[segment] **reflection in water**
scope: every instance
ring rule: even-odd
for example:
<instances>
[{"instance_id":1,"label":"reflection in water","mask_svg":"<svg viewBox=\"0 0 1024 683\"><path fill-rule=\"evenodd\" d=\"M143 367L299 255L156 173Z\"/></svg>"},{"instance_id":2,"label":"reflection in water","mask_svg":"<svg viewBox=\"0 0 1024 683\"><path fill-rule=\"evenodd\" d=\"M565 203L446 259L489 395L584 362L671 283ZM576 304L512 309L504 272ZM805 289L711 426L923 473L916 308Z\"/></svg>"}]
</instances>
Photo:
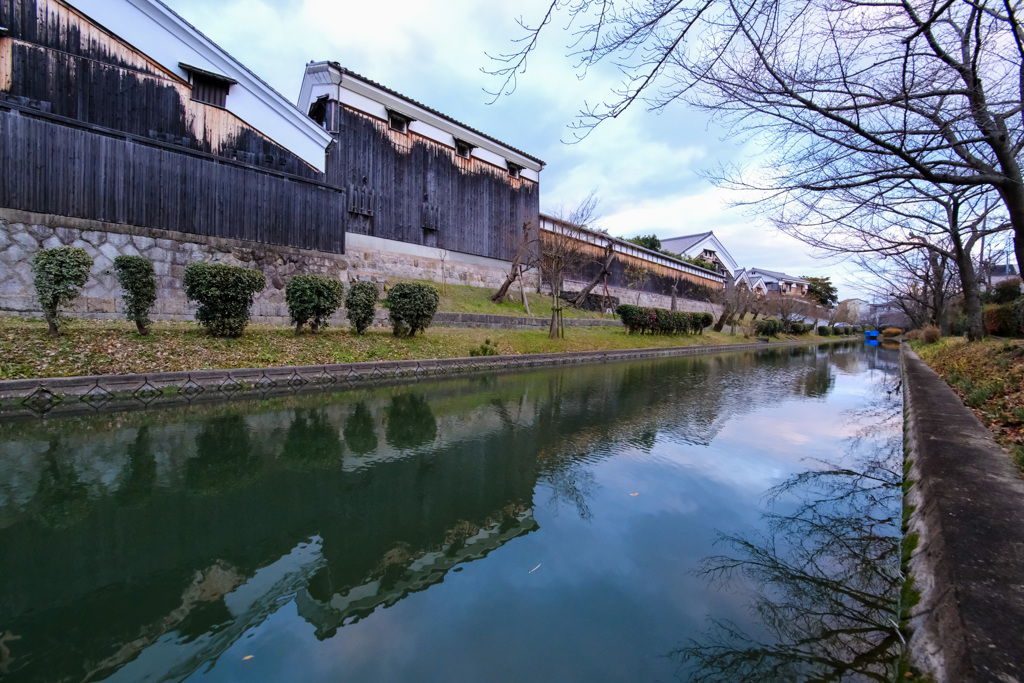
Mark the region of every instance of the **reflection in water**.
<instances>
[{"instance_id":1,"label":"reflection in water","mask_svg":"<svg viewBox=\"0 0 1024 683\"><path fill-rule=\"evenodd\" d=\"M552 527L560 509L565 523L585 523L599 539L618 515L599 501L606 492L597 468L621 457L662 457L667 444L680 451L708 448L727 424L766 405L822 398L832 391L839 373L857 374L874 361L851 347L742 353L419 384L415 386L105 416L0 424L5 463L0 474L0 654L5 680L180 680L212 668L235 645L287 612L307 627L314 643L328 640L421 592L435 591L470 562L479 574L497 563L477 561L541 535L537 505ZM765 533L781 539L799 519L831 524L824 507L770 520ZM826 474L793 485L822 488ZM542 578L549 565L533 576L530 564L515 575ZM500 584L481 590L499 595L510 587ZM430 615L427 622L447 623L446 615ZM679 471L681 487L693 474Z\"/></svg>"},{"instance_id":2,"label":"reflection in water","mask_svg":"<svg viewBox=\"0 0 1024 683\"><path fill-rule=\"evenodd\" d=\"M342 458L344 449L337 429L332 423L325 410L321 409L296 411L295 417L288 429L287 435L282 451L282 456L300 468L313 468L322 467L338 461Z\"/></svg>"},{"instance_id":3,"label":"reflection in water","mask_svg":"<svg viewBox=\"0 0 1024 683\"><path fill-rule=\"evenodd\" d=\"M394 396L386 412L386 426L385 437L390 445L398 449L410 449L430 443L436 438L437 429L436 420L429 404L423 395L408 393Z\"/></svg>"},{"instance_id":4,"label":"reflection in water","mask_svg":"<svg viewBox=\"0 0 1024 683\"><path fill-rule=\"evenodd\" d=\"M731 552L703 559L699 571L718 587L754 586L750 606L762 635L726 620L712 619L709 630L673 655L681 661L681 679L695 681L788 681L893 680L903 640L898 631L901 577L899 560L902 485L900 414L898 400L879 383L872 406L847 416L847 423L860 427L847 441L846 458L839 463L814 462L815 468L794 476L768 493L773 511L765 514L763 531L746 535L721 534L720 540Z\"/></svg>"},{"instance_id":5,"label":"reflection in water","mask_svg":"<svg viewBox=\"0 0 1024 683\"><path fill-rule=\"evenodd\" d=\"M352 413L344 423L344 440L354 454L363 455L376 451L378 444L378 439L374 430L374 420L364 401L356 404Z\"/></svg>"}]
</instances>

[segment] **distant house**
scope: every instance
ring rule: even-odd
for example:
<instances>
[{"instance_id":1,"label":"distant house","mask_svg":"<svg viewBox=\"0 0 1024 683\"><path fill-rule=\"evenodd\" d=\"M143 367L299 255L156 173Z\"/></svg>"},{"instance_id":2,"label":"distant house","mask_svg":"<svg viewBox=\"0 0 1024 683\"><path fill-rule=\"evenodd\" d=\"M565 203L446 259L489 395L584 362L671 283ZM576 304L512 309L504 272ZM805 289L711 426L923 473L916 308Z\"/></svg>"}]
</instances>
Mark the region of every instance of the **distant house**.
<instances>
[{"instance_id":1,"label":"distant house","mask_svg":"<svg viewBox=\"0 0 1024 683\"><path fill-rule=\"evenodd\" d=\"M784 295L797 296L806 295L810 283L806 280L780 272L757 268L751 268L746 271L747 278L760 279L768 292L779 292Z\"/></svg>"},{"instance_id":2,"label":"distant house","mask_svg":"<svg viewBox=\"0 0 1024 683\"><path fill-rule=\"evenodd\" d=\"M403 253L413 256L432 257L440 250L449 252L451 259L465 261L467 256L495 260L479 262L498 267L513 259L524 243L524 230L536 231L539 225L540 174L545 162L352 71L333 61L310 62L306 67L297 105L328 132L335 142L328 155L326 173L329 182L345 188L349 196L347 227L351 249Z\"/></svg>"},{"instance_id":3,"label":"distant house","mask_svg":"<svg viewBox=\"0 0 1024 683\"><path fill-rule=\"evenodd\" d=\"M662 249L669 252L693 258L698 258L714 265L725 275L732 276L737 270L737 263L712 231L670 238L661 241Z\"/></svg>"},{"instance_id":4,"label":"distant house","mask_svg":"<svg viewBox=\"0 0 1024 683\"><path fill-rule=\"evenodd\" d=\"M753 273L747 269L740 269L733 275L736 286L745 288L754 293L757 297L761 297L767 294L768 288L764 280L763 276Z\"/></svg>"},{"instance_id":5,"label":"distant house","mask_svg":"<svg viewBox=\"0 0 1024 683\"><path fill-rule=\"evenodd\" d=\"M1016 279L1020 279L1015 265L1007 263L1008 264L993 265L988 267L986 275L986 279L982 286L986 289L995 286L1003 282Z\"/></svg>"}]
</instances>

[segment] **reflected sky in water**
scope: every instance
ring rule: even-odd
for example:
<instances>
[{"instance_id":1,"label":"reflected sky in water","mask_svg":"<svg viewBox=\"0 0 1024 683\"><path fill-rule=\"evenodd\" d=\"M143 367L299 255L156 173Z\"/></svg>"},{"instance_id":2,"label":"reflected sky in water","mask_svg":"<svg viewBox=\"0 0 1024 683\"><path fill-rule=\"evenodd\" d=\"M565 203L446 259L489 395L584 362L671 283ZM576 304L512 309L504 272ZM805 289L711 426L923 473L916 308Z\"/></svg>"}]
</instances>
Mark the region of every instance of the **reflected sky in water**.
<instances>
[{"instance_id":1,"label":"reflected sky in water","mask_svg":"<svg viewBox=\"0 0 1024 683\"><path fill-rule=\"evenodd\" d=\"M836 463L898 462L901 427L896 352L852 344L605 365L218 405L0 424L3 453L0 475L0 675L5 680L355 680L621 681L713 678L737 664L727 657L701 669L681 651L708 643L716 624L734 624L741 642L788 638L750 609L761 594L757 576L739 574L726 585L701 572L730 539L762 539L778 530L778 517L800 509L802 495L818 484L806 480L768 497L767 492L801 472ZM898 559L886 556L875 560L885 574Z\"/></svg>"}]
</instances>

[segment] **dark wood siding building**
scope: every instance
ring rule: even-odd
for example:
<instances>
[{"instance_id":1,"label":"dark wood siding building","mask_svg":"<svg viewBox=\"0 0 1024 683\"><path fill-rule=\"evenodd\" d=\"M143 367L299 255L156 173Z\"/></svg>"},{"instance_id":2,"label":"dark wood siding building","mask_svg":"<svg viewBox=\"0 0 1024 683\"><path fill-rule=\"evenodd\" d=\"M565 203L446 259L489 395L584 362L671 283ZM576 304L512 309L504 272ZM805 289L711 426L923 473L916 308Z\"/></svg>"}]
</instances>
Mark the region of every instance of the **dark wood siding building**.
<instances>
[{"instance_id":1,"label":"dark wood siding building","mask_svg":"<svg viewBox=\"0 0 1024 683\"><path fill-rule=\"evenodd\" d=\"M130 3L114 0L101 6L110 16L91 17L62 0L0 0L0 89L0 207L342 253L347 200L343 190L329 184L323 171L323 150L331 140L294 107L160 3ZM147 53L146 35L156 21L179 37L179 43L163 41L159 59ZM278 131L294 136L297 128L304 145L301 154L275 137ZM138 35L122 37L104 27L107 20L119 20ZM241 114L269 123L260 130L246 122ZM204 53L218 64L189 65Z\"/></svg>"},{"instance_id":2,"label":"dark wood siding building","mask_svg":"<svg viewBox=\"0 0 1024 683\"><path fill-rule=\"evenodd\" d=\"M348 195L347 232L454 252L510 261L523 244L524 228L536 231L539 224L539 173L544 163L331 62L309 64L298 104L331 133L336 142L328 151L326 171L328 182L344 188Z\"/></svg>"}]
</instances>

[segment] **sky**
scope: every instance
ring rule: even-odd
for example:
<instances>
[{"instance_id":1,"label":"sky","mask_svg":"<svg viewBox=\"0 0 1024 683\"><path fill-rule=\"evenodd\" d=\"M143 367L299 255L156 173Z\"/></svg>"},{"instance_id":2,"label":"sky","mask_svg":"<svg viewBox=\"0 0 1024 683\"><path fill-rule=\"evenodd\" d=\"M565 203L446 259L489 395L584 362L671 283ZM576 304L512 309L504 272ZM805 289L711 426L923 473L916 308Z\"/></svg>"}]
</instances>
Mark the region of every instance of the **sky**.
<instances>
[{"instance_id":1,"label":"sky","mask_svg":"<svg viewBox=\"0 0 1024 683\"><path fill-rule=\"evenodd\" d=\"M495 101L486 91L498 88L501 82L481 70L496 65L486 56L515 49L510 40L523 34L515 19L536 23L546 10L547 0L518 0L515 4L474 0L358 2L347 0L165 0L169 6L292 101L296 101L305 63L329 59L547 162L541 177L541 211L570 210L593 189L600 200L598 227L621 237L655 234L662 239L712 230L741 267L758 267L794 275L831 276L842 299L860 295L854 278L845 266L817 259L803 243L780 233L750 209L730 207L731 194L702 178L701 171L757 157L753 144L738 142L703 114L679 103L658 114L637 107L602 125L583 141L574 143L569 126L585 103L605 101L621 78L611 65L594 68L581 80L566 53L571 36L557 20L547 27L514 92Z\"/></svg>"}]
</instances>

